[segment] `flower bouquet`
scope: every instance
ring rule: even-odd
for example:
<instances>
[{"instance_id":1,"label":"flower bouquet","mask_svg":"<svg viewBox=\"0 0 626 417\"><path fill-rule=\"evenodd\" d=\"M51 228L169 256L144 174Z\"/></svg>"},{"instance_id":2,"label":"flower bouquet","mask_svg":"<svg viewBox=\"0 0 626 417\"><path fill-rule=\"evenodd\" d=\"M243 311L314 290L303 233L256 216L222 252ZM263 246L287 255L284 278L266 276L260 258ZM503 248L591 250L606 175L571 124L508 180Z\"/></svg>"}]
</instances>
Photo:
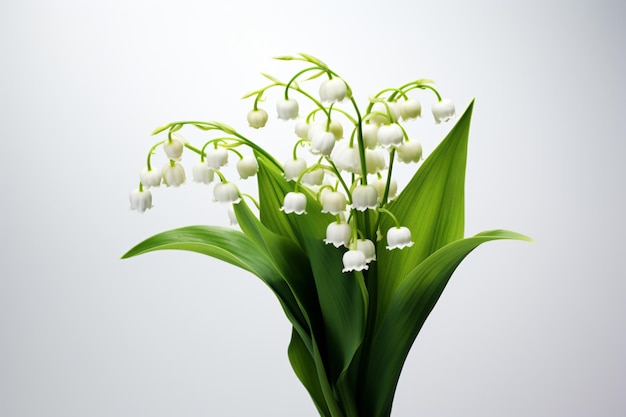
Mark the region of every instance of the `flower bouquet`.
<instances>
[{"instance_id":1,"label":"flower bouquet","mask_svg":"<svg viewBox=\"0 0 626 417\"><path fill-rule=\"evenodd\" d=\"M421 116L422 106L416 95L423 94L432 98L432 114L437 124L455 119L455 108L451 100L443 99L431 80L420 79L372 95L364 108L358 106L348 83L319 59L306 54L276 58L305 65L285 82L264 73L270 84L243 97L255 100L246 120L252 128L261 129L268 122L268 113L260 107L269 89L282 93L275 106L279 119L295 121L292 157L282 162L237 130L221 122L186 121L174 122L156 129L153 134L165 133L166 137L151 148L137 189L130 193L131 208L143 212L152 206L151 188L163 185L177 187L186 181L185 169L180 162L183 152L196 154L192 171L195 182L214 183L213 193L215 201L226 204L236 228L217 226L190 226L157 234L136 245L122 257L127 258L151 251L169 249L193 251L231 263L259 277L276 296L293 328L287 355L296 374L309 393L321 417L389 417L398 378L412 344L459 263L480 243L500 239L531 240L523 235L503 230L491 230L464 239L464 179L472 102L436 149L422 163L422 145L407 134L406 123ZM234 172L224 168L230 158L237 158L236 171L242 179L257 176L258 196L244 194L226 177ZM394 164L422 164L401 192L393 176ZM207 132L207 140L200 146L190 145L178 131L188 126ZM155 167L150 159L159 147L164 151L168 163L161 169ZM298 100L304 99L309 108L304 113ZM318 95L304 85L318 87Z\"/></svg>"}]
</instances>

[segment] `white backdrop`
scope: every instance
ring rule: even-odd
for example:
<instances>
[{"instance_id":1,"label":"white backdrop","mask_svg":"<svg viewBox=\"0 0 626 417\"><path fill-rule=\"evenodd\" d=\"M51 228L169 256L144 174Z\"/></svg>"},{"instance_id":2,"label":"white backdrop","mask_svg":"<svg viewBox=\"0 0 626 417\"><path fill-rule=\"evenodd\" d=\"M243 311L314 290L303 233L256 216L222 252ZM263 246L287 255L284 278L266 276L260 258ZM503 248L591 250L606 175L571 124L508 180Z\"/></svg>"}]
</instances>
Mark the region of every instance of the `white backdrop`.
<instances>
[{"instance_id":1,"label":"white backdrop","mask_svg":"<svg viewBox=\"0 0 626 417\"><path fill-rule=\"evenodd\" d=\"M374 91L421 77L433 78L460 111L476 96L467 173L467 235L491 228L507 228L530 235L538 243L504 242L489 244L473 253L459 268L415 344L398 387L393 416L618 416L626 413L626 338L625 275L621 264L626 230L624 197L625 109L624 5L616 1L532 1L513 3L490 1L289 2L285 1L61 1L27 0L0 4L0 98L2 130L0 181L0 416L315 416L314 407L289 366L286 352L290 330L277 302L258 280L221 262L190 253L162 252L120 262L119 256L141 239L165 229L192 224L228 224L224 209L211 203L209 189L195 184L154 192L155 208L142 216L128 210L127 193L135 185L156 125L179 119L221 120L246 130L245 115L251 104L238 98L266 82L257 74L262 71L285 76L295 67L276 63L269 57L303 51L319 56L351 83L361 101ZM290 129L271 118L274 127L260 137L261 144L279 150ZM423 140L427 153L442 138L449 126L429 129Z\"/></svg>"}]
</instances>

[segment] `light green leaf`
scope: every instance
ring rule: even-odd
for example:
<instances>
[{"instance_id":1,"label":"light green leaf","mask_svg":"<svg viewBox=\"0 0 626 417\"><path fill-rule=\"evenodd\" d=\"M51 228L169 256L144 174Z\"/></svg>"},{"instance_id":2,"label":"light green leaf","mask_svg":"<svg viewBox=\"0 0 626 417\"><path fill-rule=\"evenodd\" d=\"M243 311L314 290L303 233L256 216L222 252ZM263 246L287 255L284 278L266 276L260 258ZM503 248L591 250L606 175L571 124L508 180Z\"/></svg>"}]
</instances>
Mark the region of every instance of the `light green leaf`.
<instances>
[{"instance_id":1,"label":"light green leaf","mask_svg":"<svg viewBox=\"0 0 626 417\"><path fill-rule=\"evenodd\" d=\"M172 125L170 122L169 124L163 125L156 128L151 134L153 136L166 130Z\"/></svg>"},{"instance_id":2,"label":"light green leaf","mask_svg":"<svg viewBox=\"0 0 626 417\"><path fill-rule=\"evenodd\" d=\"M274 83L279 84L285 84L282 82L278 79L269 74L265 73L261 73L262 76L268 79Z\"/></svg>"},{"instance_id":3,"label":"light green leaf","mask_svg":"<svg viewBox=\"0 0 626 417\"><path fill-rule=\"evenodd\" d=\"M380 240L377 247L379 276L385 278L376 282L378 316L384 313L396 288L411 270L435 251L448 243L463 237L464 225L464 189L467 146L473 101L443 141L426 160L396 200L388 204L387 208L392 211L402 225L410 229L414 243L410 248L386 250L387 239ZM382 216L381 231L384 235L394 225L389 216Z\"/></svg>"},{"instance_id":4,"label":"light green leaf","mask_svg":"<svg viewBox=\"0 0 626 417\"><path fill-rule=\"evenodd\" d=\"M373 339L369 354L367 371L360 394L360 409L367 412L362 417L381 417L390 415L393 398L402 367L413 343L422 326L439 298L455 269L470 252L484 242L500 239L513 239L531 241L528 237L514 232L498 230L481 233L473 237L454 241L436 251L411 271L394 292L389 308L384 317L380 326Z\"/></svg>"}]
</instances>

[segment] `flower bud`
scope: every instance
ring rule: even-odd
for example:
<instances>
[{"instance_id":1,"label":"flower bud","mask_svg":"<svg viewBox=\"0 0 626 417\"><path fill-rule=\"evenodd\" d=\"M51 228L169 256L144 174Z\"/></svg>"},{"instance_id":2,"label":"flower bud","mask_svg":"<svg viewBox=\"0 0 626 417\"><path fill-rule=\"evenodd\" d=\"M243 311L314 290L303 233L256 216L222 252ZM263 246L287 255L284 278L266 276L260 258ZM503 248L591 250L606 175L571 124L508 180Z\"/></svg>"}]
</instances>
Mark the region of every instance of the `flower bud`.
<instances>
[{"instance_id":1,"label":"flower bud","mask_svg":"<svg viewBox=\"0 0 626 417\"><path fill-rule=\"evenodd\" d=\"M402 119L406 121L407 120L413 119L421 117L421 104L418 100L414 99L408 99L398 103L399 105L399 112Z\"/></svg>"},{"instance_id":2,"label":"flower bud","mask_svg":"<svg viewBox=\"0 0 626 417\"><path fill-rule=\"evenodd\" d=\"M295 213L299 215L305 213L306 213L306 202L307 202L305 194L298 192L289 192L285 197L283 206L280 210L287 214L290 213Z\"/></svg>"},{"instance_id":3,"label":"flower bud","mask_svg":"<svg viewBox=\"0 0 626 417\"><path fill-rule=\"evenodd\" d=\"M370 183L376 188L379 198L379 200L383 198L386 187L386 178L381 178L373 181ZM388 200L392 200L396 197L397 189L397 181L392 178L390 182L388 194Z\"/></svg>"},{"instance_id":4,"label":"flower bud","mask_svg":"<svg viewBox=\"0 0 626 417\"><path fill-rule=\"evenodd\" d=\"M322 208L322 213L330 213L335 215L346 210L347 201L345 196L343 193L335 191L324 192L321 196Z\"/></svg>"},{"instance_id":5,"label":"flower bud","mask_svg":"<svg viewBox=\"0 0 626 417\"><path fill-rule=\"evenodd\" d=\"M236 167L241 179L246 179L251 176L254 176L257 172L259 168L258 163L256 158L252 156L245 156L238 161Z\"/></svg>"},{"instance_id":6,"label":"flower bud","mask_svg":"<svg viewBox=\"0 0 626 417\"><path fill-rule=\"evenodd\" d=\"M329 131L332 132L336 140L339 140L343 138L344 131L343 127L340 122L333 120L332 119L329 125Z\"/></svg>"},{"instance_id":7,"label":"flower bud","mask_svg":"<svg viewBox=\"0 0 626 417\"><path fill-rule=\"evenodd\" d=\"M162 179L162 174L160 169L151 168L149 171L147 167L141 171L140 176L140 180L143 186L143 188L158 187L160 186Z\"/></svg>"},{"instance_id":8,"label":"flower bud","mask_svg":"<svg viewBox=\"0 0 626 417\"><path fill-rule=\"evenodd\" d=\"M168 158L177 161L181 159L182 154L184 146L182 141L178 139L167 140L163 145L163 148Z\"/></svg>"},{"instance_id":9,"label":"flower bud","mask_svg":"<svg viewBox=\"0 0 626 417\"><path fill-rule=\"evenodd\" d=\"M373 209L377 207L378 194L375 187L371 185L359 185L354 188L352 195L352 207L360 211L364 211L368 209Z\"/></svg>"},{"instance_id":10,"label":"flower bud","mask_svg":"<svg viewBox=\"0 0 626 417\"><path fill-rule=\"evenodd\" d=\"M402 128L396 122L391 124L385 125L380 126L378 130L378 140L381 146L385 148L392 146L396 146L401 144L404 138L404 134Z\"/></svg>"},{"instance_id":11,"label":"flower bud","mask_svg":"<svg viewBox=\"0 0 626 417\"><path fill-rule=\"evenodd\" d=\"M130 207L132 210L136 210L141 213L152 207L152 197L150 191L146 189L142 191L135 189L129 193Z\"/></svg>"},{"instance_id":12,"label":"flower bud","mask_svg":"<svg viewBox=\"0 0 626 417\"><path fill-rule=\"evenodd\" d=\"M218 170L224 166L228 163L228 153L226 149L220 148L214 149L216 148L210 148L205 151L205 157L208 167L214 170Z\"/></svg>"},{"instance_id":13,"label":"flower bud","mask_svg":"<svg viewBox=\"0 0 626 417\"><path fill-rule=\"evenodd\" d=\"M375 245L371 240L367 239L358 239L356 242L356 246L357 250L363 252L366 258L366 262L368 263L376 260L376 256Z\"/></svg>"},{"instance_id":14,"label":"flower bud","mask_svg":"<svg viewBox=\"0 0 626 417\"><path fill-rule=\"evenodd\" d=\"M432 112L436 122L438 125L441 121L446 122L455 117L455 107L452 101L448 99L442 99L432 105Z\"/></svg>"},{"instance_id":15,"label":"flower bud","mask_svg":"<svg viewBox=\"0 0 626 417\"><path fill-rule=\"evenodd\" d=\"M309 128L309 124L307 123L305 118L298 118L295 124L294 131L297 137L302 139L307 137L308 132Z\"/></svg>"},{"instance_id":16,"label":"flower bud","mask_svg":"<svg viewBox=\"0 0 626 417\"><path fill-rule=\"evenodd\" d=\"M252 109L247 115L247 120L250 127L257 129L264 127L266 124L268 119L268 115L266 111L262 109Z\"/></svg>"},{"instance_id":17,"label":"flower bud","mask_svg":"<svg viewBox=\"0 0 626 417\"><path fill-rule=\"evenodd\" d=\"M352 147L345 141L339 143L333 150L331 157L332 160L338 169L352 173L358 174L361 170L360 163L360 157L358 147Z\"/></svg>"},{"instance_id":18,"label":"flower bud","mask_svg":"<svg viewBox=\"0 0 626 417\"><path fill-rule=\"evenodd\" d=\"M186 178L185 172L183 166L177 162L172 165L169 163L164 166L162 170L163 183L169 187L170 186L178 187L185 182Z\"/></svg>"},{"instance_id":19,"label":"flower bud","mask_svg":"<svg viewBox=\"0 0 626 417\"><path fill-rule=\"evenodd\" d=\"M344 267L341 272L359 271L366 270L368 269L368 267L366 259L366 255L362 252L358 250L350 250L345 252L342 259Z\"/></svg>"},{"instance_id":20,"label":"flower bud","mask_svg":"<svg viewBox=\"0 0 626 417\"><path fill-rule=\"evenodd\" d=\"M351 237L352 231L350 227L347 223L334 222L329 224L326 230L326 239L324 239L324 244L332 244L336 247L344 246L348 247Z\"/></svg>"},{"instance_id":21,"label":"flower bud","mask_svg":"<svg viewBox=\"0 0 626 417\"><path fill-rule=\"evenodd\" d=\"M342 79L338 78L326 79L320 86L319 93L322 102L330 102L341 101L345 99L347 94L347 87L345 83Z\"/></svg>"},{"instance_id":22,"label":"flower bud","mask_svg":"<svg viewBox=\"0 0 626 417\"><path fill-rule=\"evenodd\" d=\"M422 147L420 143L416 141L411 141L409 142L404 142L399 146L397 147L396 152L399 161L407 163L414 162L420 162L422 155Z\"/></svg>"},{"instance_id":23,"label":"flower bud","mask_svg":"<svg viewBox=\"0 0 626 417\"><path fill-rule=\"evenodd\" d=\"M411 233L409 229L405 227L393 227L388 230L387 235L387 242L388 244L387 249L402 249L405 247L409 247L413 245L411 238Z\"/></svg>"},{"instance_id":24,"label":"flower bud","mask_svg":"<svg viewBox=\"0 0 626 417\"><path fill-rule=\"evenodd\" d=\"M196 161L192 169L193 179L196 182L205 183L203 184L208 184L212 182L214 177L214 170L209 167L206 161Z\"/></svg>"},{"instance_id":25,"label":"flower bud","mask_svg":"<svg viewBox=\"0 0 626 417\"><path fill-rule=\"evenodd\" d=\"M221 182L216 184L213 191L214 193L214 201L221 203L232 203L236 204L242 200L241 199L238 188L235 184L228 182Z\"/></svg>"},{"instance_id":26,"label":"flower bud","mask_svg":"<svg viewBox=\"0 0 626 417\"><path fill-rule=\"evenodd\" d=\"M298 178L307 167L306 161L302 158L298 158L296 159L291 159L287 160L284 164L284 175L287 180L297 180Z\"/></svg>"},{"instance_id":27,"label":"flower bud","mask_svg":"<svg viewBox=\"0 0 626 417\"><path fill-rule=\"evenodd\" d=\"M397 122L398 118L398 114L396 112L394 104L390 102L383 102L377 101L372 105L371 112L372 116L369 118L370 122L378 124L386 124L393 123Z\"/></svg>"},{"instance_id":28,"label":"flower bud","mask_svg":"<svg viewBox=\"0 0 626 417\"><path fill-rule=\"evenodd\" d=\"M298 102L294 99L282 99L277 102L276 107L279 119L286 120L295 119L298 117L299 107Z\"/></svg>"}]
</instances>

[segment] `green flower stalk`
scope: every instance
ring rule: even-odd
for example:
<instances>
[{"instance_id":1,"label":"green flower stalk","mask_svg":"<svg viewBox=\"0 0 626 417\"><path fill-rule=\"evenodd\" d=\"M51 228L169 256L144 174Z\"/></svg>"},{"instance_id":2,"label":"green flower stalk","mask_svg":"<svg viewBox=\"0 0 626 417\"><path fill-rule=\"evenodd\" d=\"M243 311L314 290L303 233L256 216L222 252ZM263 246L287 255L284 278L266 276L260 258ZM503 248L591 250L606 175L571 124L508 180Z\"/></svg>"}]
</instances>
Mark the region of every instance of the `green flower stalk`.
<instances>
[{"instance_id":1,"label":"green flower stalk","mask_svg":"<svg viewBox=\"0 0 626 417\"><path fill-rule=\"evenodd\" d=\"M203 254L233 264L257 276L273 291L293 328L287 356L322 417L390 417L397 383L410 348L457 266L471 251L486 241L506 239L531 240L518 233L495 229L464 239L464 190L466 157L473 101L434 151L423 161L421 144L408 139L406 124L417 120L428 97L415 97L425 93L437 96L431 110L437 124L455 119L455 105L448 99L443 99L431 80L421 79L373 94L362 112L348 83L319 59L306 54L276 58L305 65L285 82L263 73L272 83L243 97L255 97L246 121L253 129L262 129L269 119L266 111L258 107L264 96L277 89L277 118L294 122L293 155L283 165L257 143L223 122L179 121L157 128L152 134L167 132L167 139L159 141L148 151L147 166L140 175L140 185L129 196L132 209L143 212L152 207L151 187L182 185L185 181L183 158L194 157L193 180L214 188L214 200L227 206L232 228L215 225L186 227L157 234L133 247L122 258L163 249L186 250ZM420 165L404 189L399 191L392 170L396 156L400 162ZM234 182L227 179L235 173L242 179L255 177L259 195L248 198L254 204L250 207ZM199 149L186 142L177 132L187 126L198 128L208 136ZM167 164L160 170L152 168L152 160L160 149ZM239 158L235 168L227 166L229 150ZM348 123L350 136L344 139L342 122ZM311 93L310 85L317 87L318 97Z\"/></svg>"}]
</instances>

